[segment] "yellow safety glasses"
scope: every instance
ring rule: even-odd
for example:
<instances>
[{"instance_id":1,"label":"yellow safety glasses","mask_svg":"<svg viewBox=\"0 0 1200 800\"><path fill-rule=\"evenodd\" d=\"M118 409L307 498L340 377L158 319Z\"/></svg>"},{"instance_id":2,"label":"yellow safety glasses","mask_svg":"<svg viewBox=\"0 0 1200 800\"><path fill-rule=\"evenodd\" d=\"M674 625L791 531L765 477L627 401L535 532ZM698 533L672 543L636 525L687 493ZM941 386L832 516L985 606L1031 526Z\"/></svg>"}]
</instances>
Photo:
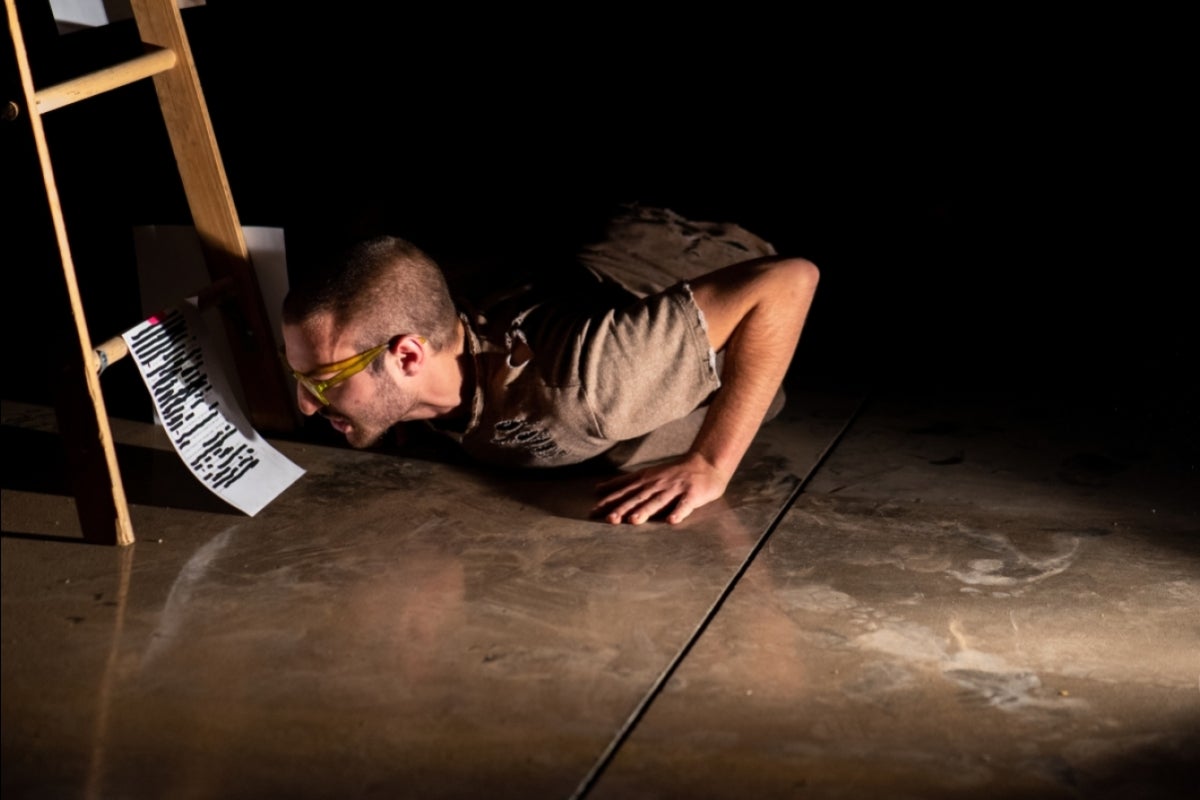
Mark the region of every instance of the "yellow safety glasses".
<instances>
[{"instance_id":1,"label":"yellow safety glasses","mask_svg":"<svg viewBox=\"0 0 1200 800\"><path fill-rule=\"evenodd\" d=\"M325 407L331 404L324 394L327 389L343 382L365 369L393 343L402 337L397 336L375 347L337 362L320 366L305 374L291 368L287 363L285 354L281 351L281 357L295 379ZM317 380L310 376L331 374L328 378ZM426 341L424 337L417 337L423 345Z\"/></svg>"}]
</instances>

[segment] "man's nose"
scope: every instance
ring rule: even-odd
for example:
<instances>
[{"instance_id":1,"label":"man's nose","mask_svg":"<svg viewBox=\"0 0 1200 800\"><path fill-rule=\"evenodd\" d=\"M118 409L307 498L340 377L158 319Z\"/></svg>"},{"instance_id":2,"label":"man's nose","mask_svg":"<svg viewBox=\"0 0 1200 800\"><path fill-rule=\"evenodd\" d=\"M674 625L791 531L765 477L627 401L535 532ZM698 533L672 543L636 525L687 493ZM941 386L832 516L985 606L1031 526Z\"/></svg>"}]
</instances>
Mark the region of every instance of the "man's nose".
<instances>
[{"instance_id":1,"label":"man's nose","mask_svg":"<svg viewBox=\"0 0 1200 800\"><path fill-rule=\"evenodd\" d=\"M320 402L314 397L312 393L297 381L296 388L298 409L306 416L310 416L320 410L322 406Z\"/></svg>"}]
</instances>

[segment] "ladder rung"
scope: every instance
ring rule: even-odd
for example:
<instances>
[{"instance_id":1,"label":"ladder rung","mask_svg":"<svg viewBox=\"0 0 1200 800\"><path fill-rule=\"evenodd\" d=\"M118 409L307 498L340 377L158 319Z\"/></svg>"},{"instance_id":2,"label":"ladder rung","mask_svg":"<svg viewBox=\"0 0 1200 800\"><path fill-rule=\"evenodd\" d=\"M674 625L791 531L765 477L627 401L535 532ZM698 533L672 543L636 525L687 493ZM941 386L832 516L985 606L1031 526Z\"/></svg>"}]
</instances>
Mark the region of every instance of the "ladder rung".
<instances>
[{"instance_id":1,"label":"ladder rung","mask_svg":"<svg viewBox=\"0 0 1200 800\"><path fill-rule=\"evenodd\" d=\"M173 68L177 62L176 53L171 49L155 48L142 55L112 66L40 90L35 93L36 109L40 115L76 102L129 84Z\"/></svg>"}]
</instances>

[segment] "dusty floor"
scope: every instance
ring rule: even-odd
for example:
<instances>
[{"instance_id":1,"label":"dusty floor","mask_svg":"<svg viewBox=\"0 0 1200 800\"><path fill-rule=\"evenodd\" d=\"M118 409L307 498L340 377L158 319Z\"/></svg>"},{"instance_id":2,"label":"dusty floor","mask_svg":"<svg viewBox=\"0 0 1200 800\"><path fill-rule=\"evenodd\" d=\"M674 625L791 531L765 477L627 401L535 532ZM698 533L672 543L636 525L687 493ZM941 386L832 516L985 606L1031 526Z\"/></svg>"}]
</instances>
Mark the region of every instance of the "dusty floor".
<instances>
[{"instance_id":1,"label":"dusty floor","mask_svg":"<svg viewBox=\"0 0 1200 800\"><path fill-rule=\"evenodd\" d=\"M794 392L783 415L765 427L726 499L679 526L610 527L587 519L593 474L499 475L441 459L365 453L311 442L276 442L307 474L254 519L240 515L195 485L155 427L119 421L116 428L139 542L123 550L83 544L55 451L52 418L43 407L4 404L3 563L3 791L5 798L500 797L1172 798L1189 796L1200 779L1200 483L1192 451L1140 435L1135 425L1045 398L814 390Z\"/></svg>"}]
</instances>

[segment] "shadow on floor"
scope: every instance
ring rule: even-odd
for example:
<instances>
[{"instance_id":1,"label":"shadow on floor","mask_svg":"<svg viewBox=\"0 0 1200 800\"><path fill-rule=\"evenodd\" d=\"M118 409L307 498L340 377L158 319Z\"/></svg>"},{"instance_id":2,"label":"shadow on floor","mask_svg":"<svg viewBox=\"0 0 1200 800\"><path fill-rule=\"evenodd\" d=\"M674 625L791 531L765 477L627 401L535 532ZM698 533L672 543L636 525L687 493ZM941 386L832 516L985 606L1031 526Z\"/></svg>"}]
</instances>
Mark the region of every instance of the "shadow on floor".
<instances>
[{"instance_id":1,"label":"shadow on floor","mask_svg":"<svg viewBox=\"0 0 1200 800\"><path fill-rule=\"evenodd\" d=\"M242 514L205 489L189 471L174 451L117 443L116 452L127 499L134 504L238 516ZM4 489L54 495L72 495L61 440L56 433L31 430L3 424L0 428L0 447L6 455L0 481Z\"/></svg>"}]
</instances>

